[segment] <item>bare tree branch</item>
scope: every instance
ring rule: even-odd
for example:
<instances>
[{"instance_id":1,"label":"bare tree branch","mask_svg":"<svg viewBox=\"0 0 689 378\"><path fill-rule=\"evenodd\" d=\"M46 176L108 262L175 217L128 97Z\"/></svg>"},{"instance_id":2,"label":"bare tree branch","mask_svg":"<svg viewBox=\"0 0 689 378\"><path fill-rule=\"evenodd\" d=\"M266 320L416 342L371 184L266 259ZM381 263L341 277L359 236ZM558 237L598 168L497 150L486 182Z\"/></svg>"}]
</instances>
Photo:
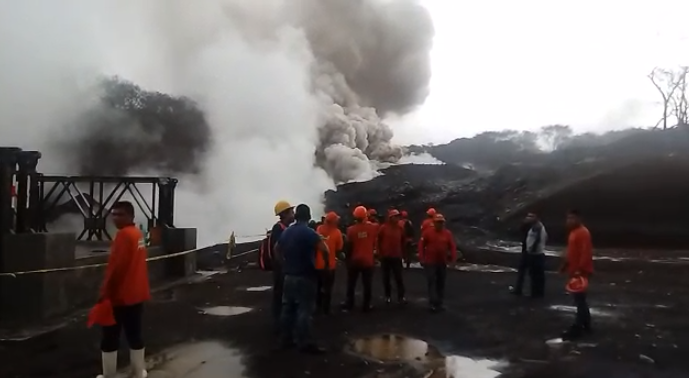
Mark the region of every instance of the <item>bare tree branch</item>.
<instances>
[{"instance_id":1,"label":"bare tree branch","mask_svg":"<svg viewBox=\"0 0 689 378\"><path fill-rule=\"evenodd\" d=\"M686 104L686 78L689 68L683 67L678 71L674 71L663 69L659 67L655 67L648 76L651 82L661 95L662 99L663 112L661 120L665 131L668 127L668 119L670 115L670 108L672 105L672 114L677 118L679 123L681 117L682 121L686 120L685 112ZM679 88L680 90L679 96L676 95Z\"/></svg>"}]
</instances>

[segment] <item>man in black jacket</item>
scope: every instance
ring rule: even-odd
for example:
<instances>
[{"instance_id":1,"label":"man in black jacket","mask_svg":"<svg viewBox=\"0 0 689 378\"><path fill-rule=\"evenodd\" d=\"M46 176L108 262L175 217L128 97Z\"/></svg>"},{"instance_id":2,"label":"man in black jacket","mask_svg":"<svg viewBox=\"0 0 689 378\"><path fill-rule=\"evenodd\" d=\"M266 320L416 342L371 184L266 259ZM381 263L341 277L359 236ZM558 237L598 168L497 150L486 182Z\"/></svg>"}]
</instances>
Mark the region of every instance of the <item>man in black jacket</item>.
<instances>
[{"instance_id":1,"label":"man in black jacket","mask_svg":"<svg viewBox=\"0 0 689 378\"><path fill-rule=\"evenodd\" d=\"M545 228L535 213L529 213L527 216L521 229L522 235L522 247L520 263L518 269L517 280L515 286L511 287L511 293L518 296L522 294L522 290L526 272L528 269L531 280L531 297L541 297L544 295L545 277L545 244L547 240L547 234Z\"/></svg>"}]
</instances>

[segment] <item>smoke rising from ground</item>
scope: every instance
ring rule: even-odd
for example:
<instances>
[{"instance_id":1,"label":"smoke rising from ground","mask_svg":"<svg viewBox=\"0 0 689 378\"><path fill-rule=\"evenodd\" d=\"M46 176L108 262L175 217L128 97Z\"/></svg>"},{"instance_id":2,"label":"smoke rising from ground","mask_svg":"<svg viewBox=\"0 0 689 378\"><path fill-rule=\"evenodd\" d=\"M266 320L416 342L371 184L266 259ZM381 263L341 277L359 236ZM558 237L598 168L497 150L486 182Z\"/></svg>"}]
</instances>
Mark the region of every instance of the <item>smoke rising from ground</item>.
<instances>
[{"instance_id":1,"label":"smoke rising from ground","mask_svg":"<svg viewBox=\"0 0 689 378\"><path fill-rule=\"evenodd\" d=\"M0 75L0 130L4 144L42 150L41 171L55 173L145 174L160 173L177 175L181 182L177 202L178 226L199 226L203 243L227 237L229 230L253 234L270 224L272 204L279 199L316 204L333 181L346 181L373 174L374 161L395 162L403 155L401 149L391 144L392 132L379 116L389 113L404 114L422 103L428 93L430 48L433 31L428 13L413 0L303 0L295 1L267 0L253 3L237 0L213 0L195 3L179 0L95 0L35 1L3 0L0 4L0 55L4 59ZM102 82L117 75L120 81ZM135 85L117 86L126 81Z\"/></svg>"}]
</instances>

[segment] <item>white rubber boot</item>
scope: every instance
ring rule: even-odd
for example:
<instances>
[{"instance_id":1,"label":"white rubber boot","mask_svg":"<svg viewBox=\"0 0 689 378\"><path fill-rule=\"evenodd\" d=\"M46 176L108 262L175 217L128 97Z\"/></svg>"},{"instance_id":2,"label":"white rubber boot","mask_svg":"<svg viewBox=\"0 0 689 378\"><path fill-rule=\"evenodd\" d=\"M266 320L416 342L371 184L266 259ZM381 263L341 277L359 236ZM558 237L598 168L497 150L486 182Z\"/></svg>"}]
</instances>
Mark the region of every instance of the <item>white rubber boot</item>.
<instances>
[{"instance_id":1,"label":"white rubber boot","mask_svg":"<svg viewBox=\"0 0 689 378\"><path fill-rule=\"evenodd\" d=\"M136 378L146 378L147 376L146 366L145 359L145 349L140 349L138 350L130 350L130 361L132 369L133 377Z\"/></svg>"},{"instance_id":2,"label":"white rubber boot","mask_svg":"<svg viewBox=\"0 0 689 378\"><path fill-rule=\"evenodd\" d=\"M102 352L102 368L103 374L97 376L97 378L116 378L117 372L117 361L118 351L112 352Z\"/></svg>"}]
</instances>

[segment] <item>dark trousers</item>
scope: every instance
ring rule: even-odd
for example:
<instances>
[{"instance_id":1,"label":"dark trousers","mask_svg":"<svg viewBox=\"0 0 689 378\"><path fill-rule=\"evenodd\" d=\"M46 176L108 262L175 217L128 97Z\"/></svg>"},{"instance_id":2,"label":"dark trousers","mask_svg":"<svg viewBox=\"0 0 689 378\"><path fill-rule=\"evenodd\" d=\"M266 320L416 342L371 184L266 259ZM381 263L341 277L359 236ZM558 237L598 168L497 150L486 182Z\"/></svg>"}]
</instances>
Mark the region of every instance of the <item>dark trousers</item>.
<instances>
[{"instance_id":1,"label":"dark trousers","mask_svg":"<svg viewBox=\"0 0 689 378\"><path fill-rule=\"evenodd\" d=\"M317 283L315 277L294 276L288 275L284 277L284 287L282 301L282 309L280 321L280 330L283 343L287 344L293 341L301 348L311 342L312 315L315 308L317 289Z\"/></svg>"},{"instance_id":2,"label":"dark trousers","mask_svg":"<svg viewBox=\"0 0 689 378\"><path fill-rule=\"evenodd\" d=\"M587 295L586 291L581 293L575 293L571 294L573 298L576 309L576 313L574 326L578 328L585 329L590 329L591 325L591 317L590 310L589 306L587 302Z\"/></svg>"},{"instance_id":3,"label":"dark trousers","mask_svg":"<svg viewBox=\"0 0 689 378\"><path fill-rule=\"evenodd\" d=\"M413 259L413 257L415 253L415 249L413 243L409 241L405 243L404 248L404 261L407 269L409 269Z\"/></svg>"},{"instance_id":4,"label":"dark trousers","mask_svg":"<svg viewBox=\"0 0 689 378\"><path fill-rule=\"evenodd\" d=\"M332 293L335 277L335 269L324 269L318 271L317 288L317 297L316 302L317 308L326 314L330 313L331 304L332 298Z\"/></svg>"},{"instance_id":5,"label":"dark trousers","mask_svg":"<svg viewBox=\"0 0 689 378\"><path fill-rule=\"evenodd\" d=\"M429 304L434 307L443 305L445 287L447 264L425 264L424 269L426 274L428 289Z\"/></svg>"},{"instance_id":6,"label":"dark trousers","mask_svg":"<svg viewBox=\"0 0 689 378\"><path fill-rule=\"evenodd\" d=\"M517 280L514 289L515 293L519 294L522 292L525 276L528 271L530 277L531 287L531 295L533 296L540 297L544 295L545 287L545 254L534 254L522 253L522 255L518 269Z\"/></svg>"},{"instance_id":7,"label":"dark trousers","mask_svg":"<svg viewBox=\"0 0 689 378\"><path fill-rule=\"evenodd\" d=\"M353 309L355 302L354 298L358 279L361 275L363 286L363 308L370 307L372 295L372 281L374 268L372 267L349 266L347 270L347 285L345 307L349 309Z\"/></svg>"},{"instance_id":8,"label":"dark trousers","mask_svg":"<svg viewBox=\"0 0 689 378\"><path fill-rule=\"evenodd\" d=\"M403 265L402 258L388 257L381 258L382 277L385 297L390 299L392 290L391 285L391 275L394 279L397 290L397 295L400 300L405 297L405 288L403 280Z\"/></svg>"},{"instance_id":9,"label":"dark trousers","mask_svg":"<svg viewBox=\"0 0 689 378\"><path fill-rule=\"evenodd\" d=\"M284 276L281 266L274 266L272 271L273 277L272 294L272 298L271 311L273 320L274 328L277 331L279 328L281 313L284 282Z\"/></svg>"},{"instance_id":10,"label":"dark trousers","mask_svg":"<svg viewBox=\"0 0 689 378\"><path fill-rule=\"evenodd\" d=\"M131 306L114 306L113 311L116 324L111 326L103 327L102 329L101 352L114 352L119 350L120 340L120 336L123 330L125 335L128 345L131 350L139 350L144 348L142 336L142 325L143 303L139 303Z\"/></svg>"}]
</instances>

